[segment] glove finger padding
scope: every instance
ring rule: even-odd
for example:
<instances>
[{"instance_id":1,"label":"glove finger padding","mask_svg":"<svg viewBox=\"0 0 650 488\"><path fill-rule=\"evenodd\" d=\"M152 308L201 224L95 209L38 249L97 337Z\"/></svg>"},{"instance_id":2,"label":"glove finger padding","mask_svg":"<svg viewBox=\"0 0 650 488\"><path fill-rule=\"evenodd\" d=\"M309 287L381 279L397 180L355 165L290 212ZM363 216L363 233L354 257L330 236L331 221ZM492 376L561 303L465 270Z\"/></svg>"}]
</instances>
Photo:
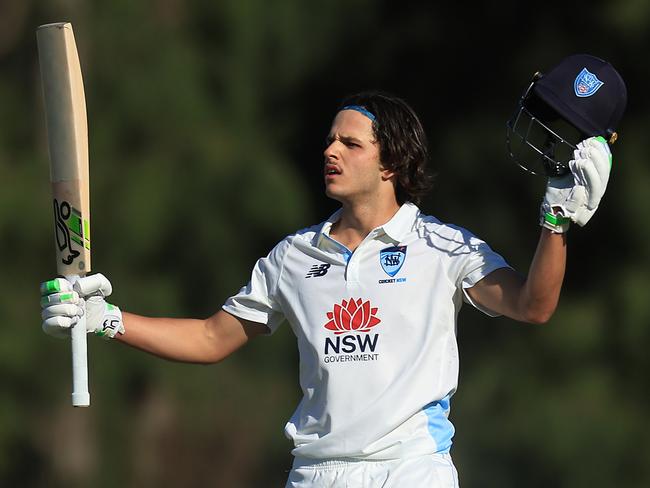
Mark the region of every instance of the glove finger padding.
<instances>
[{"instance_id":1,"label":"glove finger padding","mask_svg":"<svg viewBox=\"0 0 650 488\"><path fill-rule=\"evenodd\" d=\"M570 162L570 168L578 181L586 190L587 198L584 204L577 209L572 220L581 226L585 226L597 209L607 187L611 166L611 154L606 142L601 138L591 138L580 143L576 152L576 160Z\"/></svg>"},{"instance_id":2,"label":"glove finger padding","mask_svg":"<svg viewBox=\"0 0 650 488\"><path fill-rule=\"evenodd\" d=\"M55 316L45 319L42 323L42 330L49 335L58 338L70 338L70 329L78 322L79 318L77 317Z\"/></svg>"},{"instance_id":3,"label":"glove finger padding","mask_svg":"<svg viewBox=\"0 0 650 488\"><path fill-rule=\"evenodd\" d=\"M79 295L83 297L94 296L106 297L111 295L112 291L112 286L109 280L101 273L99 273L79 279L74 283L74 290L79 293Z\"/></svg>"},{"instance_id":4,"label":"glove finger padding","mask_svg":"<svg viewBox=\"0 0 650 488\"><path fill-rule=\"evenodd\" d=\"M589 209L596 208L606 189L611 168L611 154L606 143L599 140L599 138L591 138L579 144L579 148L575 153L575 160L569 163L571 170L576 176L578 180L577 183L583 185L588 189L589 197L587 204Z\"/></svg>"},{"instance_id":5,"label":"glove finger padding","mask_svg":"<svg viewBox=\"0 0 650 488\"><path fill-rule=\"evenodd\" d=\"M574 186L569 193L566 202L561 206L564 210L563 215L570 217L570 216L575 214L580 208L584 206L586 201L588 197L586 188L581 185L579 186Z\"/></svg>"},{"instance_id":6,"label":"glove finger padding","mask_svg":"<svg viewBox=\"0 0 650 488\"><path fill-rule=\"evenodd\" d=\"M612 155L609 147L606 141L601 137L594 137L583 141L582 146L583 147L577 146L583 151L582 156L583 159L591 159L594 163L600 175L602 180L606 182L608 179L612 164Z\"/></svg>"},{"instance_id":7,"label":"glove finger padding","mask_svg":"<svg viewBox=\"0 0 650 488\"><path fill-rule=\"evenodd\" d=\"M580 187L585 189L586 197L583 204L590 210L597 207L605 189L601 176L592 161L588 159L581 159L577 161L571 161L571 169L578 177L581 185Z\"/></svg>"},{"instance_id":8,"label":"glove finger padding","mask_svg":"<svg viewBox=\"0 0 650 488\"><path fill-rule=\"evenodd\" d=\"M60 292L73 291L72 285L69 281L63 278L55 278L55 279L40 283L40 290L41 296L44 296Z\"/></svg>"},{"instance_id":9,"label":"glove finger padding","mask_svg":"<svg viewBox=\"0 0 650 488\"><path fill-rule=\"evenodd\" d=\"M61 304L82 304L83 300L76 291L71 291L64 291L66 292L54 293L47 295L41 297L41 307L44 308L48 307L52 305Z\"/></svg>"},{"instance_id":10,"label":"glove finger padding","mask_svg":"<svg viewBox=\"0 0 650 488\"><path fill-rule=\"evenodd\" d=\"M56 304L58 305L53 305L43 308L41 315L41 318L44 320L48 319L52 317L57 317L75 319L75 324L78 317L84 316L84 311L83 307L76 304Z\"/></svg>"}]
</instances>

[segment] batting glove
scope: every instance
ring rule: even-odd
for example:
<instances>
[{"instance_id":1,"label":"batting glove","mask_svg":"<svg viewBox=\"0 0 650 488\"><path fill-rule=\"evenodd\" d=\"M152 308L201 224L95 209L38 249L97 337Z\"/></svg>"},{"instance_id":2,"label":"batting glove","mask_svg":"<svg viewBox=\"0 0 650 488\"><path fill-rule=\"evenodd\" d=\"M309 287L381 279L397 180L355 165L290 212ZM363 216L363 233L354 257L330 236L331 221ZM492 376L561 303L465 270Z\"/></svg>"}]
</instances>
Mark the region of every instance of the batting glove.
<instances>
[{"instance_id":1,"label":"batting glove","mask_svg":"<svg viewBox=\"0 0 650 488\"><path fill-rule=\"evenodd\" d=\"M106 339L111 339L118 333L123 334L125 330L123 325L122 314L119 308L105 301L104 298L112 293L112 286L108 279L100 273L77 280L74 284L63 278L57 278L40 284L42 315L42 327L45 333L60 338L70 337L70 329L75 326L81 316L86 315L86 329L88 333L92 333Z\"/></svg>"},{"instance_id":2,"label":"batting glove","mask_svg":"<svg viewBox=\"0 0 650 488\"><path fill-rule=\"evenodd\" d=\"M541 208L540 225L556 233L562 233L567 231L571 221L583 227L590 219L596 211L606 189L612 164L612 156L606 141L601 137L593 137L580 142L574 152L574 159L569 162L570 173L562 176L549 178L544 199Z\"/></svg>"}]
</instances>

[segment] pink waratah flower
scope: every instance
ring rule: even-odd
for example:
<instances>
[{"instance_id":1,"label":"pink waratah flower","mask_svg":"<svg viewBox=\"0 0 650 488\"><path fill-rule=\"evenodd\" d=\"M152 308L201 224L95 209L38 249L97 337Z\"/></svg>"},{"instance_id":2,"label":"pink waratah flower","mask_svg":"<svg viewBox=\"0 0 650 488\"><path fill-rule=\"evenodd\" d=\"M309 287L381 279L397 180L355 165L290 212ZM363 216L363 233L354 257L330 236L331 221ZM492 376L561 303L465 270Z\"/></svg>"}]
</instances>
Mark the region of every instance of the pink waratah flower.
<instances>
[{"instance_id":1,"label":"pink waratah flower","mask_svg":"<svg viewBox=\"0 0 650 488\"><path fill-rule=\"evenodd\" d=\"M335 304L332 312L327 312L327 318L331 320L323 326L327 329L334 331L335 335L353 331L369 332L371 328L380 323L380 319L375 316L379 308L371 308L369 300L364 302L360 299L355 300L351 298L349 301L344 300L340 304Z\"/></svg>"}]
</instances>

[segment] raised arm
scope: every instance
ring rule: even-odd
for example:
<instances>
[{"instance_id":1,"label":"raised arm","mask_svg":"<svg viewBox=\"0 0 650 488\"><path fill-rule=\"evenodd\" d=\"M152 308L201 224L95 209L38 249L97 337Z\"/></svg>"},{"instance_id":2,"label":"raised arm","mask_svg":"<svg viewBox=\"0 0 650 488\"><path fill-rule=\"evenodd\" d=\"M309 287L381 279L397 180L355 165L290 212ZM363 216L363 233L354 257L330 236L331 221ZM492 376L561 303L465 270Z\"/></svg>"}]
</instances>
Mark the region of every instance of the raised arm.
<instances>
[{"instance_id":1,"label":"raised arm","mask_svg":"<svg viewBox=\"0 0 650 488\"><path fill-rule=\"evenodd\" d=\"M571 172L564 176L549 178L545 196L541 208L540 224L543 228L527 277L523 277L512 270L507 268L496 270L467 291L470 296L476 303L490 310L523 322L544 323L550 319L557 306L566 266L566 233L571 222L584 227L596 211L607 186L612 160L608 145L602 137L594 137L581 142L574 153L574 160L568 162Z\"/></svg>"}]
</instances>

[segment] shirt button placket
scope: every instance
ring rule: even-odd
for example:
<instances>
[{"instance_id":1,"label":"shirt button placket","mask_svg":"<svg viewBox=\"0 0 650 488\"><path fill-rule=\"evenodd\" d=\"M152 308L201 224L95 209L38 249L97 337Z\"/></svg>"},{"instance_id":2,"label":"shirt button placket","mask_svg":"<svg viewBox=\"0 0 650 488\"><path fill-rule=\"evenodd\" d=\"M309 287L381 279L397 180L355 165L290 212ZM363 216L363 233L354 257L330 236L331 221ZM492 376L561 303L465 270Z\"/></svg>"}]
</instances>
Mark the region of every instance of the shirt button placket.
<instances>
[{"instance_id":1,"label":"shirt button placket","mask_svg":"<svg viewBox=\"0 0 650 488\"><path fill-rule=\"evenodd\" d=\"M359 258L360 250L358 247L354 254L353 253L348 261L346 271L346 283L348 288L352 286L357 286L359 279Z\"/></svg>"},{"instance_id":2,"label":"shirt button placket","mask_svg":"<svg viewBox=\"0 0 650 488\"><path fill-rule=\"evenodd\" d=\"M348 289L354 288L358 288L360 285L359 269L365 253L378 233L377 230L373 230L361 243L350 257L348 261L346 272L347 283L346 284Z\"/></svg>"}]
</instances>

